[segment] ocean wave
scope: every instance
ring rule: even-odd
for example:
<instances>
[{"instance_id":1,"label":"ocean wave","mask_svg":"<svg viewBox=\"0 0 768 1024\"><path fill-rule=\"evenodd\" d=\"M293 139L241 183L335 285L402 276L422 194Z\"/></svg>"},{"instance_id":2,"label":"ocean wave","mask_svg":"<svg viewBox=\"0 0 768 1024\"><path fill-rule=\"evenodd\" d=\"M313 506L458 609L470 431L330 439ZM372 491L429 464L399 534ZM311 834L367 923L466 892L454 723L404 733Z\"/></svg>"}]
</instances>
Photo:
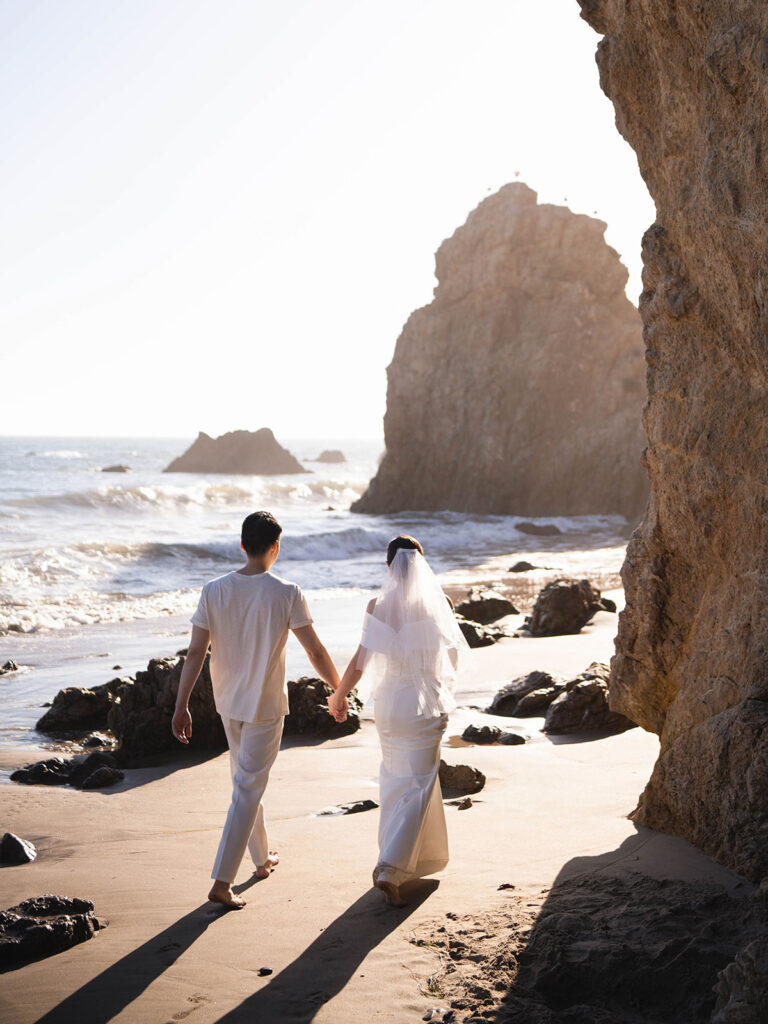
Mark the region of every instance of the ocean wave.
<instances>
[{"instance_id":1,"label":"ocean wave","mask_svg":"<svg viewBox=\"0 0 768 1024\"><path fill-rule=\"evenodd\" d=\"M309 483L292 484L270 480L248 488L232 483L201 484L196 486L150 485L125 488L114 486L57 494L12 499L3 503L7 507L23 507L27 509L87 508L134 512L155 511L159 508L184 510L190 507L239 506L244 509L284 499L315 502L319 499L346 505L358 498L364 487L345 481L316 480Z\"/></svg>"},{"instance_id":2,"label":"ocean wave","mask_svg":"<svg viewBox=\"0 0 768 1024\"><path fill-rule=\"evenodd\" d=\"M4 601L0 607L0 635L46 632L111 622L127 621L181 614L190 614L194 611L200 590L188 588L182 590L144 595L110 594L80 594L46 600L44 604L36 603L22 603L10 604Z\"/></svg>"},{"instance_id":3,"label":"ocean wave","mask_svg":"<svg viewBox=\"0 0 768 1024\"><path fill-rule=\"evenodd\" d=\"M58 450L49 450L40 452L32 451L26 453L26 457L31 458L49 458L72 459L83 459L88 457L86 454L76 450L64 449Z\"/></svg>"}]
</instances>

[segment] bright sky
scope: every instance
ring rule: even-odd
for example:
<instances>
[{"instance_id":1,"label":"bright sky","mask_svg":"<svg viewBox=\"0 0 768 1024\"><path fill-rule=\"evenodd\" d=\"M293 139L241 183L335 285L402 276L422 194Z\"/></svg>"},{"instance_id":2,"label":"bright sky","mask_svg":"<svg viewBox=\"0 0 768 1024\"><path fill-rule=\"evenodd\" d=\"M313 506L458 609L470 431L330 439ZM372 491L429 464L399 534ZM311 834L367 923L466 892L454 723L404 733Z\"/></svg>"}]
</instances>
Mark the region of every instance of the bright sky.
<instances>
[{"instance_id":1,"label":"bright sky","mask_svg":"<svg viewBox=\"0 0 768 1024\"><path fill-rule=\"evenodd\" d=\"M404 320L432 297L435 249L485 196L518 176L538 192L540 201L560 203L608 222L607 237L631 271L630 298L639 295L639 239L655 215L633 153L614 128L614 110L600 90L594 56L598 36L582 21L576 0L222 0L5 0L0 5L0 187L3 196L0 237L0 434L187 435L269 425L280 436L379 436L385 403L386 369Z\"/></svg>"}]
</instances>

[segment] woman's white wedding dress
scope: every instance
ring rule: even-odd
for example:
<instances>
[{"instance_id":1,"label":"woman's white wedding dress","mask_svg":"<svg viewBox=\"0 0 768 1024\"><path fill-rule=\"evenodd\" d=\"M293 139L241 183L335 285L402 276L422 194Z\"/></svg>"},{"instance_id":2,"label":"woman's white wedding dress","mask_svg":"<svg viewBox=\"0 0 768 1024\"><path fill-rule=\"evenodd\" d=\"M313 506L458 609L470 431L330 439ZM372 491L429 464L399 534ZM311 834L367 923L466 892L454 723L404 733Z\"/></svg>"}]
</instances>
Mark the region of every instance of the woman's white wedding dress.
<instances>
[{"instance_id":1,"label":"woman's white wedding dress","mask_svg":"<svg viewBox=\"0 0 768 1024\"><path fill-rule=\"evenodd\" d=\"M373 880L396 885L440 871L448 864L447 832L439 779L440 746L453 704L451 689L460 653L468 649L451 609L435 577L421 553L400 548L392 562L390 575L370 615L366 615L361 644L362 670L373 690L375 722L381 744L379 852Z\"/></svg>"}]
</instances>

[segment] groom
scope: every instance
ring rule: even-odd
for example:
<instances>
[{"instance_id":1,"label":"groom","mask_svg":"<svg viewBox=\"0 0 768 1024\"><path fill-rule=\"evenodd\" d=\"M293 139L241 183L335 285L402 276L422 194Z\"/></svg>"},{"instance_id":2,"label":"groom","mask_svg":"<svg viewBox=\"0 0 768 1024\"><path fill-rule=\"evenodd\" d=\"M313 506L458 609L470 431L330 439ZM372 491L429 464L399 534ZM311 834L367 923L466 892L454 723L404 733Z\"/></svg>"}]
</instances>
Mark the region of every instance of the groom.
<instances>
[{"instance_id":1,"label":"groom","mask_svg":"<svg viewBox=\"0 0 768 1024\"><path fill-rule=\"evenodd\" d=\"M267 877L280 858L269 850L262 801L272 764L277 756L288 702L285 685L285 650L289 629L294 632L318 675L335 689L340 685L337 670L314 629L308 607L299 587L269 572L279 555L282 528L270 513L261 511L247 516L242 525L241 544L247 563L238 570L212 580L204 586L196 612L187 656L182 671L172 723L173 736L186 745L193 734L188 702L211 644L210 670L216 707L223 723L228 742L233 783L232 799L212 872L214 884L207 898L231 908L242 908L246 903L231 888L247 846L256 867L257 878Z\"/></svg>"}]
</instances>

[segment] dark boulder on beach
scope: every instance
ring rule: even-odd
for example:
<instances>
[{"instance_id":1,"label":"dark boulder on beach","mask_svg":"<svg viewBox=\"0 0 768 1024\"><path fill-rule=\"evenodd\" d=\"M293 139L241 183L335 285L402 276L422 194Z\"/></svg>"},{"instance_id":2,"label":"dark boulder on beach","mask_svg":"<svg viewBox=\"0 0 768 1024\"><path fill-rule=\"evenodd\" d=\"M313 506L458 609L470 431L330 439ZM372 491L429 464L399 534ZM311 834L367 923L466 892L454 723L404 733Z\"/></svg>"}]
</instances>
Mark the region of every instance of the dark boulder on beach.
<instances>
[{"instance_id":1,"label":"dark boulder on beach","mask_svg":"<svg viewBox=\"0 0 768 1024\"><path fill-rule=\"evenodd\" d=\"M269 428L263 428L254 432L241 430L226 433L214 439L202 431L197 439L183 454L172 461L165 469L165 473L178 472L194 473L268 475L295 474L308 472L291 453L280 445Z\"/></svg>"},{"instance_id":2,"label":"dark boulder on beach","mask_svg":"<svg viewBox=\"0 0 768 1024\"><path fill-rule=\"evenodd\" d=\"M480 770L468 765L450 765L441 759L439 767L439 778L442 791L444 796L455 794L473 794L479 792L485 787L486 777Z\"/></svg>"},{"instance_id":3,"label":"dark boulder on beach","mask_svg":"<svg viewBox=\"0 0 768 1024\"><path fill-rule=\"evenodd\" d=\"M89 732L93 730L101 730L107 727L108 716L119 687L130 680L119 678L92 688L69 687L61 690L57 693L49 709L36 724L36 730L48 734L55 734L75 732Z\"/></svg>"},{"instance_id":4,"label":"dark boulder on beach","mask_svg":"<svg viewBox=\"0 0 768 1024\"><path fill-rule=\"evenodd\" d=\"M93 903L88 900L47 894L27 899L17 905L0 912L0 970L9 969L53 955L92 938L96 932L106 926L107 922L96 917Z\"/></svg>"},{"instance_id":5,"label":"dark boulder on beach","mask_svg":"<svg viewBox=\"0 0 768 1024\"><path fill-rule=\"evenodd\" d=\"M560 734L590 732L604 732L619 733L637 726L622 714L610 710L608 684L610 669L606 664L592 663L584 672L566 683L563 691L556 696L547 709L543 731L550 734Z\"/></svg>"},{"instance_id":6,"label":"dark boulder on beach","mask_svg":"<svg viewBox=\"0 0 768 1024\"><path fill-rule=\"evenodd\" d=\"M15 661L8 659L0 668L0 676L7 674L14 673L18 671L19 666Z\"/></svg>"},{"instance_id":7,"label":"dark boulder on beach","mask_svg":"<svg viewBox=\"0 0 768 1024\"><path fill-rule=\"evenodd\" d=\"M468 645L472 649L489 646L510 635L503 628L485 627L475 622L469 621L457 615L457 623Z\"/></svg>"},{"instance_id":8,"label":"dark boulder on beach","mask_svg":"<svg viewBox=\"0 0 768 1024\"><path fill-rule=\"evenodd\" d=\"M19 865L34 861L37 856L37 851L33 843L7 831L0 841L0 864Z\"/></svg>"},{"instance_id":9,"label":"dark boulder on beach","mask_svg":"<svg viewBox=\"0 0 768 1024\"><path fill-rule=\"evenodd\" d=\"M609 609L603 601L599 590L587 580L577 580L569 578L559 578L546 584L538 596L527 627L533 637L568 635L576 634L590 621L596 612ZM616 605L612 603L614 612Z\"/></svg>"},{"instance_id":10,"label":"dark boulder on beach","mask_svg":"<svg viewBox=\"0 0 768 1024\"><path fill-rule=\"evenodd\" d=\"M464 741L480 745L489 745L497 742L502 734L502 730L494 726L478 726L471 724L464 729L461 737Z\"/></svg>"},{"instance_id":11,"label":"dark boulder on beach","mask_svg":"<svg viewBox=\"0 0 768 1024\"><path fill-rule=\"evenodd\" d=\"M284 719L284 735L310 735L329 739L349 735L360 729L361 725L360 714L362 710L362 702L353 691L348 697L348 714L345 722L338 722L328 713L328 699L334 690L321 679L311 677L303 677L288 682L289 713Z\"/></svg>"},{"instance_id":12,"label":"dark boulder on beach","mask_svg":"<svg viewBox=\"0 0 768 1024\"><path fill-rule=\"evenodd\" d=\"M481 587L473 587L469 592L467 598L459 603L455 609L456 614L468 620L485 625L505 616L519 613L511 601L499 592Z\"/></svg>"},{"instance_id":13,"label":"dark boulder on beach","mask_svg":"<svg viewBox=\"0 0 768 1024\"><path fill-rule=\"evenodd\" d=\"M342 451L338 450L325 450L313 461L329 464L336 464L343 463L347 461Z\"/></svg>"},{"instance_id":14,"label":"dark boulder on beach","mask_svg":"<svg viewBox=\"0 0 768 1024\"><path fill-rule=\"evenodd\" d=\"M115 756L103 751L96 751L85 757L78 757L68 760L57 758L40 761L26 766L13 772L10 777L11 781L28 785L68 785L81 789L104 788L122 780L125 776L118 770Z\"/></svg>"},{"instance_id":15,"label":"dark boulder on beach","mask_svg":"<svg viewBox=\"0 0 768 1024\"><path fill-rule=\"evenodd\" d=\"M530 673L526 676L514 679L497 692L486 712L502 716L516 716L521 702L535 693L552 693L552 699L565 687L565 681L539 670ZM527 714L536 713L528 710Z\"/></svg>"},{"instance_id":16,"label":"dark boulder on beach","mask_svg":"<svg viewBox=\"0 0 768 1024\"><path fill-rule=\"evenodd\" d=\"M517 562L508 569L509 573L519 573L531 571L537 568L536 566L524 560Z\"/></svg>"},{"instance_id":17,"label":"dark boulder on beach","mask_svg":"<svg viewBox=\"0 0 768 1024\"><path fill-rule=\"evenodd\" d=\"M135 679L121 680L108 716L108 727L118 740L117 758L121 765L129 767L181 752L182 746L171 733L171 725L185 654L173 657L150 659L146 670L137 673ZM216 710L210 676L210 654L206 656L200 675L190 698L189 707L193 722L193 750L223 751L227 748L226 738L221 720Z\"/></svg>"}]
</instances>

